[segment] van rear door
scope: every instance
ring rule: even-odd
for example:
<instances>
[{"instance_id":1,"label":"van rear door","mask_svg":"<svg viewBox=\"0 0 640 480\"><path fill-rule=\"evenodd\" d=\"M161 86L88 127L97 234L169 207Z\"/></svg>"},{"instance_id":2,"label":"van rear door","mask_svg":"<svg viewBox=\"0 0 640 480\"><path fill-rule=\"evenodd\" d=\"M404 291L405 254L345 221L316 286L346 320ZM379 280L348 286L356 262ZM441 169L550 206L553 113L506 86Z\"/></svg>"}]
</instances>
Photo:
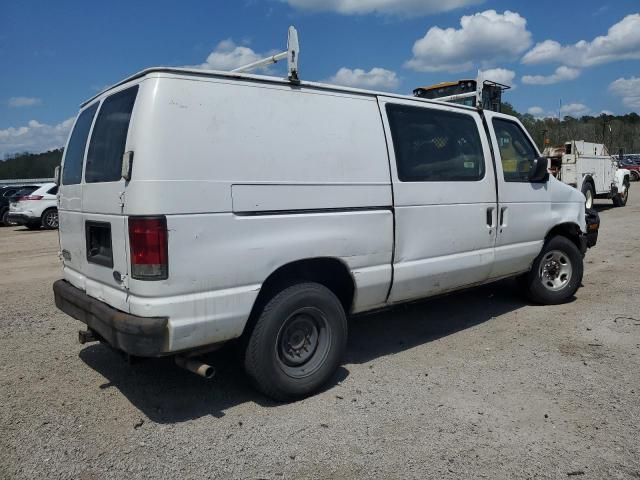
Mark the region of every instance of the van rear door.
<instances>
[{"instance_id":1,"label":"van rear door","mask_svg":"<svg viewBox=\"0 0 640 480\"><path fill-rule=\"evenodd\" d=\"M71 155L76 131L81 138L90 114L83 117L88 108L80 114L73 131L63 166L60 209L64 211L61 217L60 241L65 264L66 278L90 295L103 301L120 310L128 311L126 291L129 265L126 218L123 214L126 182L121 177L123 152L133 150L128 143L128 135L139 85L134 85L112 94L97 104L84 155L84 169L80 185L67 185L65 179L70 173L71 167L77 160Z\"/></svg>"}]
</instances>

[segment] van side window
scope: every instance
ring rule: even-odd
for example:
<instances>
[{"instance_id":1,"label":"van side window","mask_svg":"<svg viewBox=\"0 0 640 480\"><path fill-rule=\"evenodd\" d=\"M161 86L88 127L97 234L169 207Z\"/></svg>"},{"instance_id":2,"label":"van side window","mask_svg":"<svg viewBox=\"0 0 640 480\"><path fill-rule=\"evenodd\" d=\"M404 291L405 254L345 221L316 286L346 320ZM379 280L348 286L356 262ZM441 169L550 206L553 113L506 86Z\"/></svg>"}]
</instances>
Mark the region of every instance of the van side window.
<instances>
[{"instance_id":1,"label":"van side window","mask_svg":"<svg viewBox=\"0 0 640 480\"><path fill-rule=\"evenodd\" d=\"M53 195L57 195L58 191L58 186L53 186L49 191L48 189L47 194Z\"/></svg>"},{"instance_id":2,"label":"van side window","mask_svg":"<svg viewBox=\"0 0 640 480\"><path fill-rule=\"evenodd\" d=\"M406 182L441 181L477 181L484 177L485 170L483 150L476 122L470 115L432 109L392 104L387 104L386 108L388 116L395 153L399 180Z\"/></svg>"},{"instance_id":3,"label":"van side window","mask_svg":"<svg viewBox=\"0 0 640 480\"><path fill-rule=\"evenodd\" d=\"M103 102L97 117L88 151L85 173L85 181L89 183L118 181L121 177L122 159L124 152L129 126L129 122L138 90L138 85L112 95Z\"/></svg>"},{"instance_id":4,"label":"van side window","mask_svg":"<svg viewBox=\"0 0 640 480\"><path fill-rule=\"evenodd\" d=\"M530 142L520 127L515 122L497 118L493 118L493 124L500 153L504 178L505 182L529 182L529 173L537 156L536 150Z\"/></svg>"},{"instance_id":5,"label":"van side window","mask_svg":"<svg viewBox=\"0 0 640 480\"><path fill-rule=\"evenodd\" d=\"M82 168L86 145L88 136L98 105L97 101L81 113L78 118L65 153L64 166L62 174L62 185L80 184L82 177Z\"/></svg>"}]
</instances>

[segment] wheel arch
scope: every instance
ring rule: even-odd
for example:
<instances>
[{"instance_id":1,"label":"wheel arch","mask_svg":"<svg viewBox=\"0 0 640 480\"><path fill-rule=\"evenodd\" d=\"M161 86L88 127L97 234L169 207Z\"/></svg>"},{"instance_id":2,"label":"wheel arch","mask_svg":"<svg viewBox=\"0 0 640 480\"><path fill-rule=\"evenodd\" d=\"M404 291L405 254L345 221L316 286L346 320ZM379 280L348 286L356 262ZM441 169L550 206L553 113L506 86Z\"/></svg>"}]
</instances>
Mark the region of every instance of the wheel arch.
<instances>
[{"instance_id":1,"label":"wheel arch","mask_svg":"<svg viewBox=\"0 0 640 480\"><path fill-rule=\"evenodd\" d=\"M549 240L555 236L564 236L575 244L580 251L581 247L580 239L581 231L580 227L577 223L571 222L565 222L554 226L549 230L545 236L544 244L546 244Z\"/></svg>"},{"instance_id":2,"label":"wheel arch","mask_svg":"<svg viewBox=\"0 0 640 480\"><path fill-rule=\"evenodd\" d=\"M596 194L595 183L591 175L585 175L582 182L580 186L580 190L581 192L586 184L590 184L593 190L594 198Z\"/></svg>"},{"instance_id":3,"label":"wheel arch","mask_svg":"<svg viewBox=\"0 0 640 480\"><path fill-rule=\"evenodd\" d=\"M293 284L305 281L317 282L332 291L338 297L347 315L351 310L354 302L356 287L355 281L348 266L341 259L334 257L315 257L293 261L276 268L263 282L258 295L254 303L248 320L244 328L243 336L250 334L256 322L260 312L269 299L283 289Z\"/></svg>"}]
</instances>

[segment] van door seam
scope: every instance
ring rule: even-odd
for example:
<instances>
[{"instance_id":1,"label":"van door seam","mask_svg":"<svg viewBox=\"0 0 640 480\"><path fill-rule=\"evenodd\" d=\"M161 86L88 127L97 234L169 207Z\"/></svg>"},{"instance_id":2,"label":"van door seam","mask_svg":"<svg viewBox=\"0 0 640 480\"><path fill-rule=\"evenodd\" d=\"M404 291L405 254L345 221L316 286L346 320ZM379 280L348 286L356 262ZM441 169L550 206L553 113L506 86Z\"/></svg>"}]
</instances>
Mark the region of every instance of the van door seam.
<instances>
[{"instance_id":1,"label":"van door seam","mask_svg":"<svg viewBox=\"0 0 640 480\"><path fill-rule=\"evenodd\" d=\"M479 110L479 115L480 115L485 133L489 147L493 168L495 184L495 197L496 213L498 213L500 204L499 199L498 177L496 160L490 132L486 118L484 114L483 110ZM496 234L494 242L494 248L497 244L498 237L499 231L499 225L496 225ZM495 223L499 224L499 220Z\"/></svg>"},{"instance_id":2,"label":"van door seam","mask_svg":"<svg viewBox=\"0 0 640 480\"><path fill-rule=\"evenodd\" d=\"M389 182L391 193L392 204L391 208L392 216L392 241L391 264L390 263L391 271L391 277L386 297L384 301L388 304L390 298L395 278L395 268L396 246L396 219L394 182L392 176L391 159L389 145L387 138L387 133L385 128L383 115L381 107L380 99L377 95L376 99L381 122L386 149L387 154L389 178Z\"/></svg>"}]
</instances>

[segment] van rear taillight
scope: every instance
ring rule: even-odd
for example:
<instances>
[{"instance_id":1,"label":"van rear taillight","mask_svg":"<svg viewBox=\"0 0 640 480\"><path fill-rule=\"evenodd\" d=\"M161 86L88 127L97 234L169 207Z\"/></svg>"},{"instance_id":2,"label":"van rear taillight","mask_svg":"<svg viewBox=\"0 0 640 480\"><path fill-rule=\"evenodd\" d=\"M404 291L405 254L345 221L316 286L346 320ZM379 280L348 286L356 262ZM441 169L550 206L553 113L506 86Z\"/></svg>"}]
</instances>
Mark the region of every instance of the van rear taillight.
<instances>
[{"instance_id":1,"label":"van rear taillight","mask_svg":"<svg viewBox=\"0 0 640 480\"><path fill-rule=\"evenodd\" d=\"M131 277L139 280L163 280L168 278L168 238L166 217L162 216L155 217L129 217L128 222L131 259Z\"/></svg>"},{"instance_id":2,"label":"van rear taillight","mask_svg":"<svg viewBox=\"0 0 640 480\"><path fill-rule=\"evenodd\" d=\"M19 201L36 200L40 200L44 197L41 195L31 195L27 196L24 196L19 198Z\"/></svg>"}]
</instances>

